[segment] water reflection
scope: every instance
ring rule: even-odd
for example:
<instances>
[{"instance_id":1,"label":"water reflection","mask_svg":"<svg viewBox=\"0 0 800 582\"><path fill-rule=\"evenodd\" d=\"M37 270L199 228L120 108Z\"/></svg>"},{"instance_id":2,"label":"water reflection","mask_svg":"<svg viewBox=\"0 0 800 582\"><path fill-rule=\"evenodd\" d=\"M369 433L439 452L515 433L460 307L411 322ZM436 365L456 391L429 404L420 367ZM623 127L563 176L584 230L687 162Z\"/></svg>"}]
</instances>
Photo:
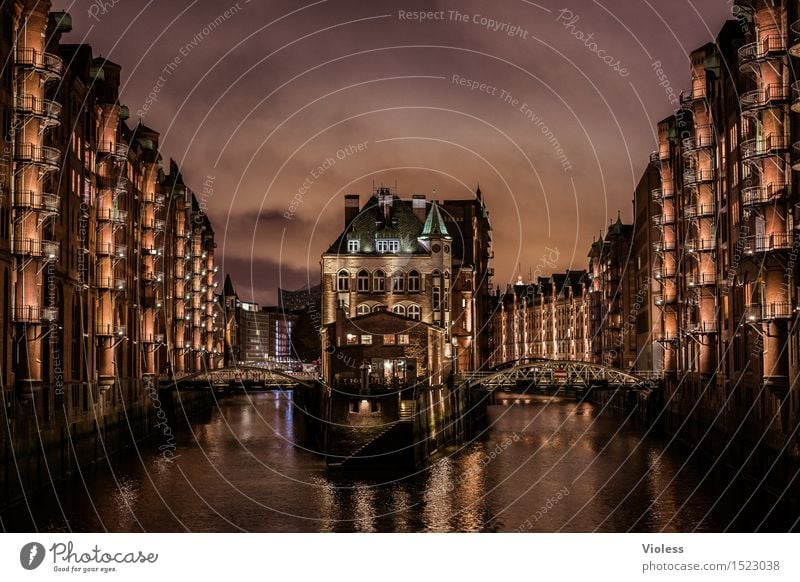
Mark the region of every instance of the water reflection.
<instances>
[{"instance_id":1,"label":"water reflection","mask_svg":"<svg viewBox=\"0 0 800 582\"><path fill-rule=\"evenodd\" d=\"M600 416L590 404L526 402L490 407L491 427L483 439L437 459L428 469L413 475L340 472L328 471L320 458L297 444L304 429L289 394L267 393L221 399L209 422L195 426L193 435L182 436L174 459L164 459L152 443L114 460L112 467L100 464L84 472L85 485L77 478L59 487L59 500L46 492L31 502L33 518L19 507L1 516L4 529L27 532L36 528L52 531L399 531L615 531L718 531L727 528L746 496L733 487L730 495L716 503L721 488L714 478L703 482L705 470L686 460L686 453L613 416ZM766 513L753 506L730 529L746 531L755 527ZM785 531L795 516L773 512L765 527Z\"/></svg>"}]
</instances>

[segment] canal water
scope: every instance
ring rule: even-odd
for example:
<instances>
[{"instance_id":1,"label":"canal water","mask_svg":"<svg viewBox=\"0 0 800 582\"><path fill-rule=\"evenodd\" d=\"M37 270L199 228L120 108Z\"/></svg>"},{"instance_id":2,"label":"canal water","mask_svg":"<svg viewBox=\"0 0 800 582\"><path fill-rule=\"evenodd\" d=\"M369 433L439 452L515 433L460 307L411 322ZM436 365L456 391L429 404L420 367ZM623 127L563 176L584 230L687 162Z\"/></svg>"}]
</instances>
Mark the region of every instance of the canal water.
<instances>
[{"instance_id":1,"label":"canal water","mask_svg":"<svg viewBox=\"0 0 800 582\"><path fill-rule=\"evenodd\" d=\"M480 439L441 458L417 474L332 472L308 447L303 422L289 394L267 392L221 398L208 420L194 425L194 435L184 434L172 458L159 453L158 443L148 443L88 469L50 491L42 492L0 516L5 531L219 532L238 531L293 532L434 532L677 531L786 531L796 525L792 513L777 507L763 491L751 496L752 484L710 470L702 460L689 457L686 449L611 414L600 415L595 405L570 402L512 402L489 407L490 424Z\"/></svg>"}]
</instances>

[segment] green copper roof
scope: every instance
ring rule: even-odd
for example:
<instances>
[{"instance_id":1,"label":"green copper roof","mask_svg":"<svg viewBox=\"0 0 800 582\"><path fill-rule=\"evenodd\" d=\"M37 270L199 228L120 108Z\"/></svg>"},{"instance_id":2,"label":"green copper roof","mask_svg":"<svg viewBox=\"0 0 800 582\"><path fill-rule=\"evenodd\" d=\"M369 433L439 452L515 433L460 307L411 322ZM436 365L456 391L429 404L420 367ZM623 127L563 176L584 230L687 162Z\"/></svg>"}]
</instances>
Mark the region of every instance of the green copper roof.
<instances>
[{"instance_id":1,"label":"green copper roof","mask_svg":"<svg viewBox=\"0 0 800 582\"><path fill-rule=\"evenodd\" d=\"M420 238L437 237L448 237L450 236L439 211L438 206L435 201L432 201L431 208L429 212Z\"/></svg>"}]
</instances>

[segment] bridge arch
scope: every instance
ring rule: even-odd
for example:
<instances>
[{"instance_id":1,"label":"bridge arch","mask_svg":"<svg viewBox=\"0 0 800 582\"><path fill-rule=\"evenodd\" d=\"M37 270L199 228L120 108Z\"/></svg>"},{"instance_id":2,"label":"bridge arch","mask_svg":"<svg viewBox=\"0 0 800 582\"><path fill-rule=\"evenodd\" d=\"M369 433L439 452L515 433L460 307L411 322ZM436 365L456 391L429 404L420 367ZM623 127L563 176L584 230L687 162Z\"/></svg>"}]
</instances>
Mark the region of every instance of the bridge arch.
<instances>
[{"instance_id":1,"label":"bridge arch","mask_svg":"<svg viewBox=\"0 0 800 582\"><path fill-rule=\"evenodd\" d=\"M254 366L227 366L229 367L203 370L177 378L175 383L192 383L207 382L213 385L214 383L253 382L279 386L300 385L307 387L313 387L313 380L286 372Z\"/></svg>"}]
</instances>

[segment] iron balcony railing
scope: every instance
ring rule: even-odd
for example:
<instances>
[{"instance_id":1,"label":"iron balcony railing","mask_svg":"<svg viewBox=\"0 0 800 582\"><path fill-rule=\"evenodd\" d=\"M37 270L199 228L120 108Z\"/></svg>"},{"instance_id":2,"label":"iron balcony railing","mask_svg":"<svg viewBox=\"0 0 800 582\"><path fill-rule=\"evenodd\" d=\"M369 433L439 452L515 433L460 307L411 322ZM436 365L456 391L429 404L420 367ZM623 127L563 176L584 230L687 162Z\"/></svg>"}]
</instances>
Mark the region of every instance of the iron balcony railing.
<instances>
[{"instance_id":1,"label":"iron balcony railing","mask_svg":"<svg viewBox=\"0 0 800 582\"><path fill-rule=\"evenodd\" d=\"M121 278L107 277L97 277L95 283L96 287L100 289L112 290L121 291L125 290L126 284L126 280Z\"/></svg>"},{"instance_id":2,"label":"iron balcony railing","mask_svg":"<svg viewBox=\"0 0 800 582\"><path fill-rule=\"evenodd\" d=\"M659 342L675 342L678 338L676 333L670 332L656 332L653 334L655 340Z\"/></svg>"},{"instance_id":3,"label":"iron balcony railing","mask_svg":"<svg viewBox=\"0 0 800 582\"><path fill-rule=\"evenodd\" d=\"M160 283L164 280L164 276L163 272L153 271L146 271L142 276L143 280L148 283Z\"/></svg>"},{"instance_id":4,"label":"iron balcony railing","mask_svg":"<svg viewBox=\"0 0 800 582\"><path fill-rule=\"evenodd\" d=\"M766 36L758 41L747 44L738 49L738 58L740 70L744 72L766 60L773 59L780 59L784 57L786 52L786 48L783 38L778 35Z\"/></svg>"},{"instance_id":5,"label":"iron balcony railing","mask_svg":"<svg viewBox=\"0 0 800 582\"><path fill-rule=\"evenodd\" d=\"M652 220L655 226L662 226L670 224L674 224L675 218L674 214L661 214L652 216Z\"/></svg>"},{"instance_id":6,"label":"iron balcony railing","mask_svg":"<svg viewBox=\"0 0 800 582\"><path fill-rule=\"evenodd\" d=\"M127 160L129 149L129 145L119 142L100 142L98 145L98 153L110 157L121 160Z\"/></svg>"},{"instance_id":7,"label":"iron balcony railing","mask_svg":"<svg viewBox=\"0 0 800 582\"><path fill-rule=\"evenodd\" d=\"M129 180L125 177L120 177L118 178L98 178L98 189L103 190L113 190L117 194L121 194L128 191L130 184Z\"/></svg>"},{"instance_id":8,"label":"iron balcony railing","mask_svg":"<svg viewBox=\"0 0 800 582\"><path fill-rule=\"evenodd\" d=\"M705 321L686 323L686 329L687 333L695 335L717 333L718 329L718 325L716 321L712 320L703 320Z\"/></svg>"},{"instance_id":9,"label":"iron balcony railing","mask_svg":"<svg viewBox=\"0 0 800 582\"><path fill-rule=\"evenodd\" d=\"M104 256L113 256L117 258L125 258L127 251L127 247L124 245L120 245L113 242L98 242L96 244L96 254Z\"/></svg>"},{"instance_id":10,"label":"iron balcony railing","mask_svg":"<svg viewBox=\"0 0 800 582\"><path fill-rule=\"evenodd\" d=\"M715 239L711 238L709 239L691 239L686 242L686 248L689 253L712 251L716 249L716 243Z\"/></svg>"},{"instance_id":11,"label":"iron balcony railing","mask_svg":"<svg viewBox=\"0 0 800 582\"><path fill-rule=\"evenodd\" d=\"M789 136L785 134L771 134L763 138L756 138L743 141L740 146L740 154L743 161L747 161L767 156L778 155L785 151L789 148Z\"/></svg>"},{"instance_id":12,"label":"iron balcony railing","mask_svg":"<svg viewBox=\"0 0 800 582\"><path fill-rule=\"evenodd\" d=\"M705 169L689 168L684 171L683 175L684 185L690 186L702 183L714 181L714 173L713 169Z\"/></svg>"},{"instance_id":13,"label":"iron balcony railing","mask_svg":"<svg viewBox=\"0 0 800 582\"><path fill-rule=\"evenodd\" d=\"M654 294L654 302L657 306L677 304L677 294L671 293L664 293L662 294Z\"/></svg>"},{"instance_id":14,"label":"iron balcony railing","mask_svg":"<svg viewBox=\"0 0 800 582\"><path fill-rule=\"evenodd\" d=\"M702 101L706 99L706 88L704 83L702 84L699 83L688 90L682 91L680 95L680 103L683 105L688 105L697 101Z\"/></svg>"},{"instance_id":15,"label":"iron balcony railing","mask_svg":"<svg viewBox=\"0 0 800 582\"><path fill-rule=\"evenodd\" d=\"M684 219L693 219L714 216L714 205L710 204L692 204L684 207Z\"/></svg>"},{"instance_id":16,"label":"iron balcony railing","mask_svg":"<svg viewBox=\"0 0 800 582\"><path fill-rule=\"evenodd\" d=\"M12 252L17 255L41 258L47 261L54 261L58 259L60 248L59 242L46 240L20 237L16 237L12 239Z\"/></svg>"},{"instance_id":17,"label":"iron balcony railing","mask_svg":"<svg viewBox=\"0 0 800 582\"><path fill-rule=\"evenodd\" d=\"M697 126L695 129L695 135L682 140L682 148L684 155L691 154L700 149L711 148L714 144L714 136L712 126Z\"/></svg>"},{"instance_id":18,"label":"iron balcony railing","mask_svg":"<svg viewBox=\"0 0 800 582\"><path fill-rule=\"evenodd\" d=\"M128 215L127 211L113 208L102 208L97 210L97 217L98 221L109 222L116 224L125 224L127 221Z\"/></svg>"},{"instance_id":19,"label":"iron balcony railing","mask_svg":"<svg viewBox=\"0 0 800 582\"><path fill-rule=\"evenodd\" d=\"M60 78L63 73L64 67L64 61L58 56L50 53L46 53L39 52L32 48L17 48L15 52L15 62L18 67L32 69L36 72L43 75L47 80L54 80Z\"/></svg>"},{"instance_id":20,"label":"iron balcony railing","mask_svg":"<svg viewBox=\"0 0 800 582\"><path fill-rule=\"evenodd\" d=\"M775 233L768 235L758 235L746 237L744 248L745 253L751 255L756 253L760 253L787 250L792 248L793 242L791 233Z\"/></svg>"},{"instance_id":21,"label":"iron balcony railing","mask_svg":"<svg viewBox=\"0 0 800 582\"><path fill-rule=\"evenodd\" d=\"M796 311L792 304L788 302L774 302L763 304L750 304L745 307L745 319L750 322L770 321L778 319L788 319L794 316Z\"/></svg>"},{"instance_id":22,"label":"iron balcony railing","mask_svg":"<svg viewBox=\"0 0 800 582\"><path fill-rule=\"evenodd\" d=\"M29 94L19 94L15 99L15 109L17 113L21 115L34 117L41 120L45 126L51 127L59 124L62 107L58 102L46 99L41 99Z\"/></svg>"},{"instance_id":23,"label":"iron balcony railing","mask_svg":"<svg viewBox=\"0 0 800 582\"><path fill-rule=\"evenodd\" d=\"M761 109L773 106L778 106L790 98L790 90L789 86L782 84L771 84L767 85L763 88L745 92L740 95L740 106L743 112Z\"/></svg>"},{"instance_id":24,"label":"iron balcony railing","mask_svg":"<svg viewBox=\"0 0 800 582\"><path fill-rule=\"evenodd\" d=\"M22 190L14 192L14 207L20 209L27 209L51 213L56 213L60 212L60 196L56 194L27 191Z\"/></svg>"},{"instance_id":25,"label":"iron balcony railing","mask_svg":"<svg viewBox=\"0 0 800 582\"><path fill-rule=\"evenodd\" d=\"M707 286L716 284L716 273L692 273L686 276L686 282L689 287Z\"/></svg>"},{"instance_id":26,"label":"iron balcony railing","mask_svg":"<svg viewBox=\"0 0 800 582\"><path fill-rule=\"evenodd\" d=\"M653 274L654 278L659 280L664 279L669 279L677 277L677 270L673 267L667 268L663 267L653 268Z\"/></svg>"},{"instance_id":27,"label":"iron balcony railing","mask_svg":"<svg viewBox=\"0 0 800 582\"><path fill-rule=\"evenodd\" d=\"M667 251L672 251L676 249L676 244L674 240L663 240L661 241L657 241L653 242L653 247L654 251L659 253Z\"/></svg>"},{"instance_id":28,"label":"iron balcony railing","mask_svg":"<svg viewBox=\"0 0 800 582\"><path fill-rule=\"evenodd\" d=\"M14 150L15 156L15 161L39 166L48 171L54 171L59 169L60 165L61 153L57 148L46 146L39 146L29 143L17 143Z\"/></svg>"},{"instance_id":29,"label":"iron balcony railing","mask_svg":"<svg viewBox=\"0 0 800 582\"><path fill-rule=\"evenodd\" d=\"M776 183L772 182L764 186L745 187L742 191L742 204L745 206L751 206L772 204L785 198L787 190L787 184L782 182Z\"/></svg>"},{"instance_id":30,"label":"iron balcony railing","mask_svg":"<svg viewBox=\"0 0 800 582\"><path fill-rule=\"evenodd\" d=\"M122 325L112 324L107 323L97 322L95 327L97 336L102 336L109 337L116 336L121 337L126 335L126 326Z\"/></svg>"},{"instance_id":31,"label":"iron balcony railing","mask_svg":"<svg viewBox=\"0 0 800 582\"><path fill-rule=\"evenodd\" d=\"M45 307L29 305L14 305L12 308L12 320L18 323L31 323L50 322L58 320L58 308L54 307Z\"/></svg>"}]
</instances>

